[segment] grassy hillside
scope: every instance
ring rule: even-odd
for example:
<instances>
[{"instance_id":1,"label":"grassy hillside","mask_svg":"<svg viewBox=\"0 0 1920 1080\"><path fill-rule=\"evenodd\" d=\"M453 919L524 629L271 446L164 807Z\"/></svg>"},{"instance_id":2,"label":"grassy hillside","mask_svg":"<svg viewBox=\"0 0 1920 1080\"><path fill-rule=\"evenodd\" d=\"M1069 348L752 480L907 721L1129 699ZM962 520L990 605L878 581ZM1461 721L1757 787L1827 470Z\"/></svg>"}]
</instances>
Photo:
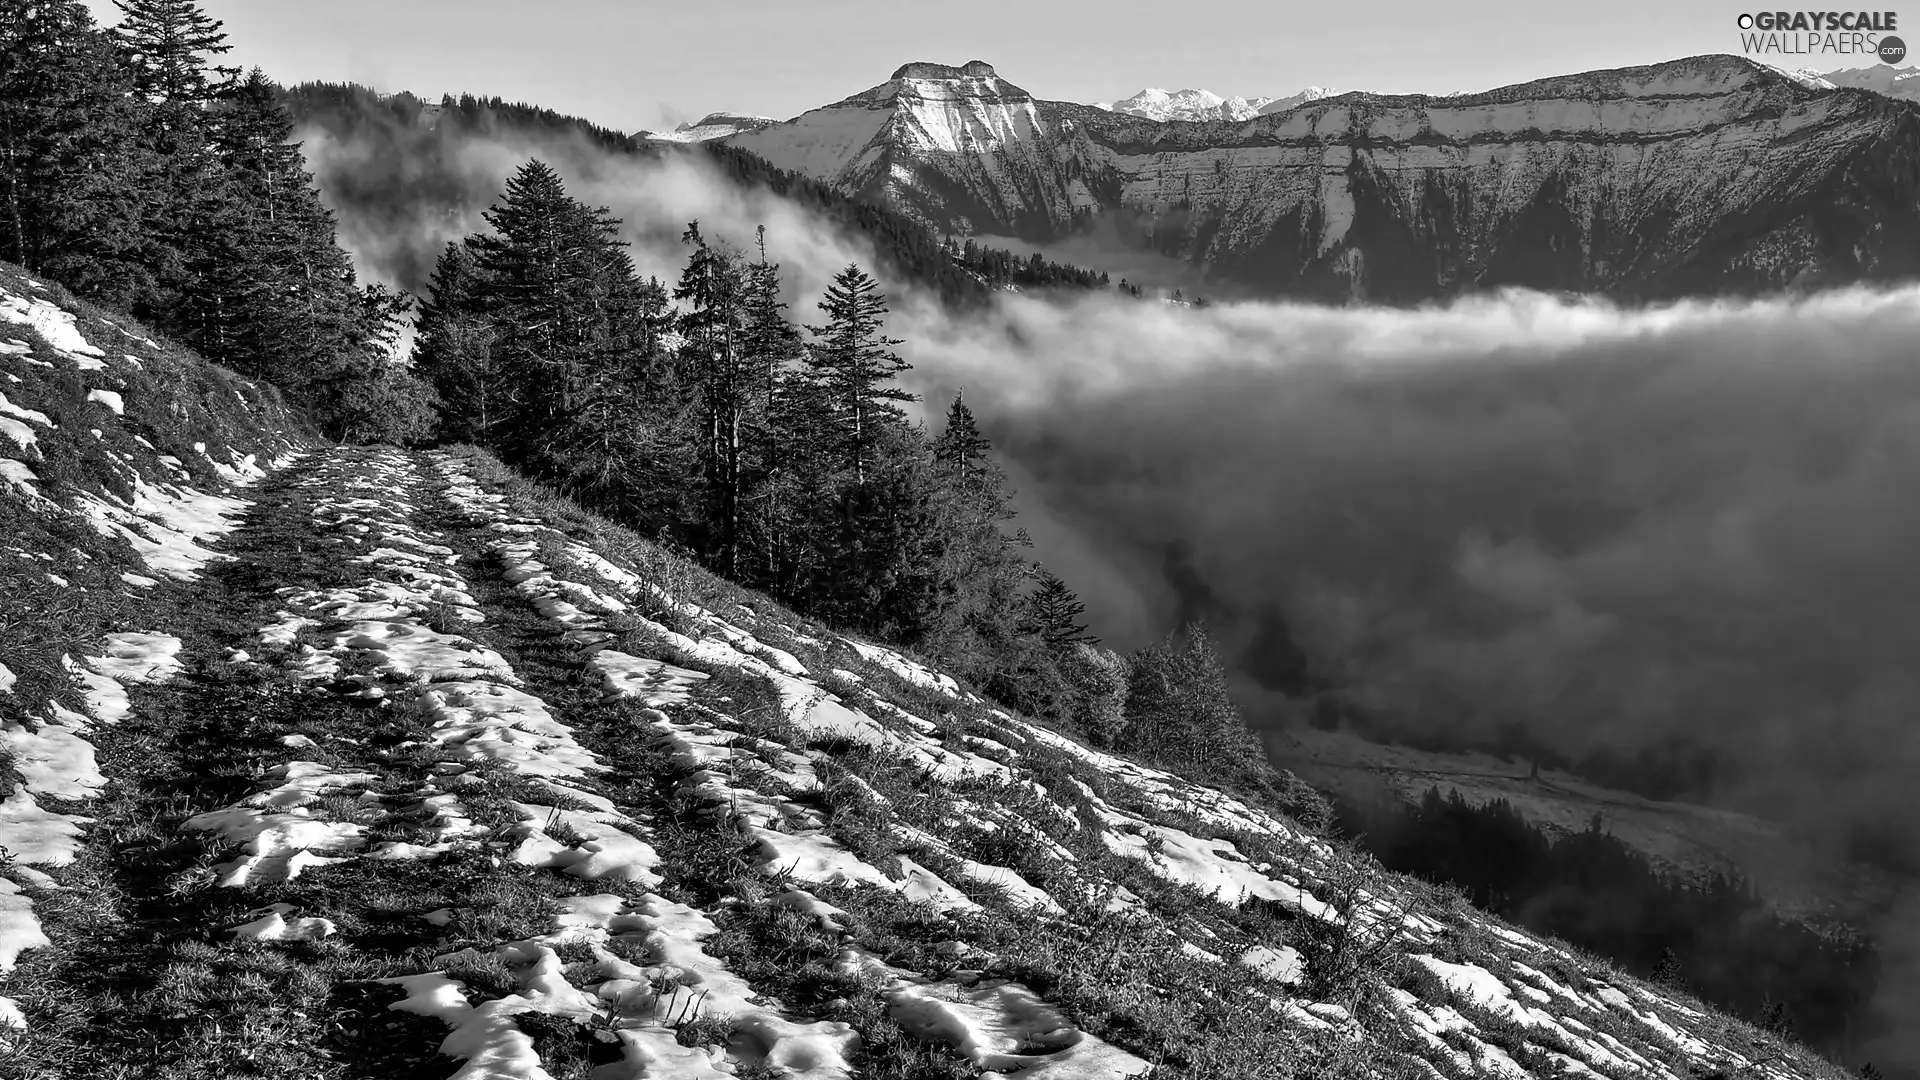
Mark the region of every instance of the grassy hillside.
<instances>
[{"instance_id":1,"label":"grassy hillside","mask_svg":"<svg viewBox=\"0 0 1920 1080\"><path fill-rule=\"evenodd\" d=\"M1839 1077L1840 1070L1691 1001L1482 916L1455 896L1388 873L1298 821L1284 789L1226 792L1097 752L997 707L974 690L908 656L800 619L510 475L483 452L316 448L268 394L12 275L5 285L20 347L0 358L7 380L8 483L0 496L9 531L0 785L0 1074L12 1077L811 1077L942 1078L1652 1076Z\"/></svg>"},{"instance_id":2,"label":"grassy hillside","mask_svg":"<svg viewBox=\"0 0 1920 1080\"><path fill-rule=\"evenodd\" d=\"M0 490L0 585L7 602L0 606L0 681L17 680L16 699L56 699L77 707L62 658L101 633L122 629L165 580L189 580L211 553L196 542L232 527L227 519L238 505L225 498L312 437L272 387L251 382L158 338L129 320L75 299L55 283L36 280L12 265L0 264Z\"/></svg>"}]
</instances>

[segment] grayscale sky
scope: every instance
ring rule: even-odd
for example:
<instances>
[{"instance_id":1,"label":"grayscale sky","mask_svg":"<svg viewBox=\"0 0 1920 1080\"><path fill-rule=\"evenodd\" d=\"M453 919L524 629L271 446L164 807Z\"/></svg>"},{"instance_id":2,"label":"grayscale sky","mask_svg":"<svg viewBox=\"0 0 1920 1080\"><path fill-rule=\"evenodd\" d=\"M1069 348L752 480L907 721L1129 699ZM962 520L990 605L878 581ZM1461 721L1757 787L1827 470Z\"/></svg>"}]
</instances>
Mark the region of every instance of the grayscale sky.
<instances>
[{"instance_id":1,"label":"grayscale sky","mask_svg":"<svg viewBox=\"0 0 1920 1080\"><path fill-rule=\"evenodd\" d=\"M1757 3L1650 0L1544 5L1526 0L1481 0L1449 4L1347 0L1311 4L1255 0L1212 0L1192 6L1160 0L950 0L946 3L821 0L204 0L204 8L225 22L238 64L263 66L278 81L347 80L429 96L466 91L530 101L624 130L662 126L722 109L784 118L875 85L905 61L990 61L1002 76L1043 98L1092 102L1124 96L1145 87L1202 87L1223 95L1288 95L1310 84L1393 93L1478 90L1550 75L1740 49L1734 18ZM1868 58L1810 58L1820 70L1872 64ZM118 21L111 0L88 0L101 22Z\"/></svg>"}]
</instances>

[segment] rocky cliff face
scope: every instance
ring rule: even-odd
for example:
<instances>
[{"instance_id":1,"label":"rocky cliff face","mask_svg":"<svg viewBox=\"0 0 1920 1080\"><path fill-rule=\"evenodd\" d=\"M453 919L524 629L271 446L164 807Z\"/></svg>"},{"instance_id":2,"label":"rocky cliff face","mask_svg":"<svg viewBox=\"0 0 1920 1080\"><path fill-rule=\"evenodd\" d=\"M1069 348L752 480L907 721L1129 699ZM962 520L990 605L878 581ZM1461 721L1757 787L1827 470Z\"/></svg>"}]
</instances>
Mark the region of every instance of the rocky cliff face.
<instances>
[{"instance_id":1,"label":"rocky cliff face","mask_svg":"<svg viewBox=\"0 0 1920 1080\"><path fill-rule=\"evenodd\" d=\"M1119 220L1152 247L1209 265L1216 274L1268 289L1330 298L1408 301L1509 284L1648 297L1748 291L1900 276L1920 270L1920 114L1911 104L1852 89L1827 89L1734 56L1702 56L1653 66L1592 72L1446 98L1350 93L1239 122L1161 122L1077 104L1039 100L977 61L960 68L916 63L847 100L726 140L786 168L903 210L936 230L1051 240L1103 218Z\"/></svg>"}]
</instances>

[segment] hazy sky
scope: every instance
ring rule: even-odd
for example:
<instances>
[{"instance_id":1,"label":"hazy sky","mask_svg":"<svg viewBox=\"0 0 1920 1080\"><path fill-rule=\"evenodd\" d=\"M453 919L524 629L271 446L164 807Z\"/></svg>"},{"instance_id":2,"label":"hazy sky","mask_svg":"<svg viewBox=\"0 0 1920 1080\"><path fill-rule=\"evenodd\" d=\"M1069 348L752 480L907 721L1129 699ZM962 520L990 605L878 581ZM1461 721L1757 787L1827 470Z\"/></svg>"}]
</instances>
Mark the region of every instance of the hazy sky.
<instances>
[{"instance_id":1,"label":"hazy sky","mask_svg":"<svg viewBox=\"0 0 1920 1080\"><path fill-rule=\"evenodd\" d=\"M203 7L226 23L238 64L263 66L278 81L349 80L430 96L463 90L530 101L628 131L725 109L784 118L882 82L900 63L990 61L1002 76L1044 98L1093 102L1124 96L1144 87L1202 87L1224 95L1287 95L1309 85L1393 92L1476 90L1570 71L1636 64L1740 48L1734 18L1757 5L1646 0L1544 7L1525 0L1479 0L1442 4L1350 0L1339 4L1216 0L1190 8L1163 0L999 0L888 4L864 0L549 0L537 5L518 0L204 0ZM111 0L88 0L102 22L118 21ZM1859 65L1818 57L1820 69Z\"/></svg>"}]
</instances>

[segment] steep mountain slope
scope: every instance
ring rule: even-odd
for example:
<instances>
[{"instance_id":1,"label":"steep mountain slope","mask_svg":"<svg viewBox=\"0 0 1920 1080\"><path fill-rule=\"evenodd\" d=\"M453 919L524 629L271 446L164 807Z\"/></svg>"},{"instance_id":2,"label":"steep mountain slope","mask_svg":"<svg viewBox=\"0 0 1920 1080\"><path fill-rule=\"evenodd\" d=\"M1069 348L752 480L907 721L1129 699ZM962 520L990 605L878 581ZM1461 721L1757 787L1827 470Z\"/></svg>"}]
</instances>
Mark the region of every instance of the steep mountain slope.
<instances>
[{"instance_id":1,"label":"steep mountain slope","mask_svg":"<svg viewBox=\"0 0 1920 1080\"><path fill-rule=\"evenodd\" d=\"M1592 72L1446 98L1344 94L1239 123L1167 123L1034 97L977 60L962 67L909 63L883 84L787 122L729 137L726 142L852 194L898 208L938 231L1008 233L1036 242L1059 237L1100 218L1121 220L1159 249L1204 263L1223 276L1276 290L1321 297L1409 301L1508 284L1648 297L1745 291L1896 277L1920 271L1920 113L1906 103L1856 90L1819 90L1781 71L1731 56L1703 56L1647 67Z\"/></svg>"},{"instance_id":2,"label":"steep mountain slope","mask_svg":"<svg viewBox=\"0 0 1920 1080\"><path fill-rule=\"evenodd\" d=\"M1559 946L1518 933L1318 838L1287 814L1314 801L1285 790L1229 793L1101 753L1008 713L912 657L802 621L512 477L484 454L317 447L244 386L228 408L218 371L51 299L9 274L0 311L20 334L0 355L10 418L0 510L30 544L8 553L8 610L34 613L0 639L5 770L0 770L0 1072L17 1077L443 1076L475 1078L848 1077L1408 1076L1839 1077L1833 1066ZM225 423L228 437L173 462L167 448ZM53 462L98 458L107 473L50 480ZM62 610L75 631L47 639L34 628Z\"/></svg>"}]
</instances>

